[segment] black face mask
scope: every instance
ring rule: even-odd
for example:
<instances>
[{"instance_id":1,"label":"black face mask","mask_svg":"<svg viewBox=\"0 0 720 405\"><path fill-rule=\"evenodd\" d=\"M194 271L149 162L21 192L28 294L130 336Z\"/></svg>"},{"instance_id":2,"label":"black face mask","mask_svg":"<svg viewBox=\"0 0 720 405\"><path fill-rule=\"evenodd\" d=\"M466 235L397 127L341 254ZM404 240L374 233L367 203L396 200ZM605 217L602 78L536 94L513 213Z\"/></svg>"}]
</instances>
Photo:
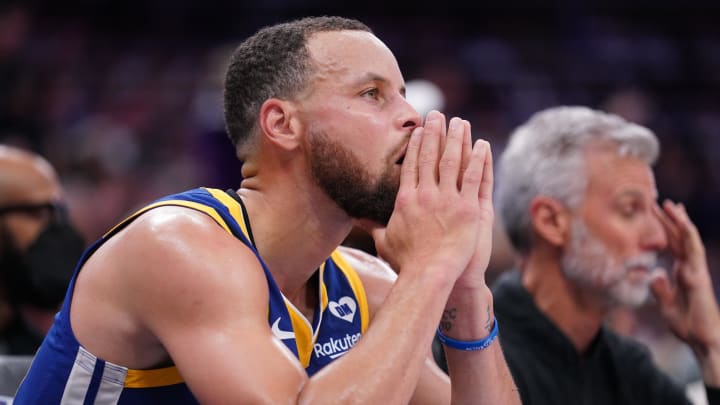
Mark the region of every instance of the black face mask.
<instances>
[{"instance_id":1,"label":"black face mask","mask_svg":"<svg viewBox=\"0 0 720 405\"><path fill-rule=\"evenodd\" d=\"M29 305L42 309L55 309L62 301L76 265L84 249L84 242L81 235L63 218L51 222L42 231L26 251L21 252L7 229L0 230L3 241L0 253L0 271L4 280L8 296L14 305Z\"/></svg>"}]
</instances>

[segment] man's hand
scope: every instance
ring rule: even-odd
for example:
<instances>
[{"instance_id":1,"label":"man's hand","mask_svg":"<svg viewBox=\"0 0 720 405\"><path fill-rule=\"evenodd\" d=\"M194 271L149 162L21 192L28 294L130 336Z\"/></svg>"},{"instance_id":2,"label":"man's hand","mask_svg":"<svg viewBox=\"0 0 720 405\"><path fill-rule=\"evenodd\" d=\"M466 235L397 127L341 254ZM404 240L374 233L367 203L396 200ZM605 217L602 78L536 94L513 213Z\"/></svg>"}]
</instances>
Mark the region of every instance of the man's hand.
<instances>
[{"instance_id":1,"label":"man's hand","mask_svg":"<svg viewBox=\"0 0 720 405\"><path fill-rule=\"evenodd\" d=\"M665 201L662 208L656 207L655 212L663 225L668 237L669 247L674 259L674 263L671 276L660 270L652 281L651 287L658 301L663 316L676 336L690 345L702 366L705 382L714 386L720 386L720 313L713 290L703 243L695 226L689 218L683 205Z\"/></svg>"},{"instance_id":2,"label":"man's hand","mask_svg":"<svg viewBox=\"0 0 720 405\"><path fill-rule=\"evenodd\" d=\"M456 288L461 289L470 288L475 289L485 287L485 275L490 259L492 248L494 214L493 201L493 185L494 181L493 172L493 164L490 144L485 140L477 142L483 143L487 149L487 156L484 163L484 168L478 195L479 211L479 225L477 242L475 246L475 250L465 270L456 283ZM469 139L471 133L469 121L463 121Z\"/></svg>"},{"instance_id":3,"label":"man's hand","mask_svg":"<svg viewBox=\"0 0 720 405\"><path fill-rule=\"evenodd\" d=\"M385 231L373 231L378 253L398 271L423 271L412 267L433 263L446 269L452 283L464 271L475 252L482 218L487 218L487 213L481 212L478 196L481 190L487 195L487 172L489 166L492 177L492 165L489 148L486 142L479 142L472 148L468 123L457 118L452 119L446 132L444 116L435 110L428 114L424 127L416 128L410 139L401 172L400 185L393 214Z\"/></svg>"}]
</instances>

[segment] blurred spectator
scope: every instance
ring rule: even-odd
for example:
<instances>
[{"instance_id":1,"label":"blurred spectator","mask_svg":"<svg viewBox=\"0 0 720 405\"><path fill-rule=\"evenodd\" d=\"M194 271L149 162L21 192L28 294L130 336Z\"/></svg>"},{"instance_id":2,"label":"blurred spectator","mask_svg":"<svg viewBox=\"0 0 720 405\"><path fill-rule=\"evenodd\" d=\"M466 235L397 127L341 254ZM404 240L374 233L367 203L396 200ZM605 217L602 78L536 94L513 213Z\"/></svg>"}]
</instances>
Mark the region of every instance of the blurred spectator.
<instances>
[{"instance_id":1,"label":"blurred spectator","mask_svg":"<svg viewBox=\"0 0 720 405\"><path fill-rule=\"evenodd\" d=\"M619 116L583 107L556 107L540 111L513 132L499 162L496 208L520 261L515 270L503 275L493 286L495 310L503 339L503 350L525 404L581 403L586 404L690 404L682 384L676 384L655 365L646 347L622 336L635 333L636 319L622 308L637 308L648 301L651 289L657 301L656 311L671 331L691 348L700 365L710 404L720 404L720 310L713 290L703 243L682 205L667 201L657 206L657 192L651 168L660 150L656 136L646 128L626 121ZM604 325L610 314L613 330Z\"/></svg>"},{"instance_id":2,"label":"blurred spectator","mask_svg":"<svg viewBox=\"0 0 720 405\"><path fill-rule=\"evenodd\" d=\"M0 354L32 355L49 329L64 297L67 286L84 246L83 240L68 221L61 188L54 170L44 158L16 148L0 144Z\"/></svg>"}]
</instances>

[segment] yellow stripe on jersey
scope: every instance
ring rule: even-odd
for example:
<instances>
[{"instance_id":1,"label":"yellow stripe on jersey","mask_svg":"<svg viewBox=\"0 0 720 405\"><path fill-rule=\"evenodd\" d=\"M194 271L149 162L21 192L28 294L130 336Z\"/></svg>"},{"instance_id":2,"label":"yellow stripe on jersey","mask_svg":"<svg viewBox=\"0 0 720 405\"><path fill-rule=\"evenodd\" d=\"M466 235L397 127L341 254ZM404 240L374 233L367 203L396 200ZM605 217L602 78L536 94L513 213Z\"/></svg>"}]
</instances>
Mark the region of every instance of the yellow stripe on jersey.
<instances>
[{"instance_id":1,"label":"yellow stripe on jersey","mask_svg":"<svg viewBox=\"0 0 720 405\"><path fill-rule=\"evenodd\" d=\"M327 292L327 288L324 282L324 274L325 262L320 267L319 273L320 287L320 309L321 313L325 311L329 303L328 293Z\"/></svg>"},{"instance_id":2,"label":"yellow stripe on jersey","mask_svg":"<svg viewBox=\"0 0 720 405\"><path fill-rule=\"evenodd\" d=\"M298 313L294 306L283 296L289 313L295 334L296 347L298 351L298 358L305 369L309 366L314 343L314 337L313 330L308 328L308 324L304 315ZM320 297L320 313L324 312L328 305L329 300L326 286L324 282L324 277L325 263L322 263L319 269Z\"/></svg>"},{"instance_id":3,"label":"yellow stripe on jersey","mask_svg":"<svg viewBox=\"0 0 720 405\"><path fill-rule=\"evenodd\" d=\"M234 199L225 192L221 190L217 189L207 188L203 188L208 192L215 198L221 202L222 204L226 206L240 227L244 235L250 240L250 238L240 204Z\"/></svg>"},{"instance_id":4,"label":"yellow stripe on jersey","mask_svg":"<svg viewBox=\"0 0 720 405\"><path fill-rule=\"evenodd\" d=\"M222 217L211 207L200 203L182 200L166 200L151 204L137 211L131 215L114 227L103 236L104 238L113 233L119 227L123 226L128 222L151 209L163 206L181 206L197 210L208 215L227 231L228 233L232 234L231 230L222 219Z\"/></svg>"},{"instance_id":5,"label":"yellow stripe on jersey","mask_svg":"<svg viewBox=\"0 0 720 405\"><path fill-rule=\"evenodd\" d=\"M290 315L295 338L296 345L298 352L298 358L304 369L309 366L311 354L313 349L313 333L304 316L297 311L283 295L287 309Z\"/></svg>"},{"instance_id":6,"label":"yellow stripe on jersey","mask_svg":"<svg viewBox=\"0 0 720 405\"><path fill-rule=\"evenodd\" d=\"M177 368L173 366L159 369L146 370L128 369L124 384L124 387L129 388L145 388L167 386L177 384L184 382L183 378L180 374Z\"/></svg>"},{"instance_id":7,"label":"yellow stripe on jersey","mask_svg":"<svg viewBox=\"0 0 720 405\"><path fill-rule=\"evenodd\" d=\"M369 312L366 294L362 283L359 277L353 268L345 261L340 252L336 249L332 254L331 257L338 267L345 275L348 280L358 302L361 318L361 332L365 333L367 329L369 320Z\"/></svg>"}]
</instances>

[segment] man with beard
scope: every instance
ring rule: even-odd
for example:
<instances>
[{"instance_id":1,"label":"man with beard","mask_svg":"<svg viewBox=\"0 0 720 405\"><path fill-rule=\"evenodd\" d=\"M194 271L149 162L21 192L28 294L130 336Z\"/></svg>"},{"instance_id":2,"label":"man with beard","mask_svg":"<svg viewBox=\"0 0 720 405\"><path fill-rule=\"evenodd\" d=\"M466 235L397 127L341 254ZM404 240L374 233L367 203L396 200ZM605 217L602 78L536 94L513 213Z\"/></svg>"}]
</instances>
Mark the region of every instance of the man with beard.
<instances>
[{"instance_id":1,"label":"man with beard","mask_svg":"<svg viewBox=\"0 0 720 405\"><path fill-rule=\"evenodd\" d=\"M519 255L519 271L507 273L493 287L496 315L502 327L503 348L524 404L688 404L684 391L653 365L647 348L610 330L602 323L610 310L619 306L637 307L648 299L651 289L671 330L692 348L701 367L710 403L720 403L720 314L713 291L702 242L683 205L665 201L660 208L656 202L657 192L651 168L659 153L658 141L651 131L614 115L581 107L558 107L539 112L512 134L500 161L497 206L512 243ZM673 256L669 273L659 267L658 254L667 250Z\"/></svg>"},{"instance_id":2,"label":"man with beard","mask_svg":"<svg viewBox=\"0 0 720 405\"><path fill-rule=\"evenodd\" d=\"M75 265L84 247L83 240L68 221L63 202L62 190L55 171L47 161L38 155L10 146L0 145L0 330L0 353L14 355L33 355L52 324L54 316L61 304Z\"/></svg>"},{"instance_id":3,"label":"man with beard","mask_svg":"<svg viewBox=\"0 0 720 405\"><path fill-rule=\"evenodd\" d=\"M14 403L235 403L443 403L512 404L520 401L498 344L490 292L483 280L489 257L493 216L491 152L486 141L471 145L470 124L455 117L447 124L442 114L432 111L424 122L405 100L403 79L392 52L359 21L330 17L304 19L264 28L241 44L231 58L225 85L226 126L243 166L241 188L235 192L201 188L160 199L122 222L88 250L71 285L69 296L20 389ZM463 372L449 379L433 364L429 351L441 314L448 307L458 316L454 328L444 330L451 346L469 348L449 355L451 366ZM372 231L379 252L398 275L379 259L339 246L356 221Z\"/></svg>"}]
</instances>

